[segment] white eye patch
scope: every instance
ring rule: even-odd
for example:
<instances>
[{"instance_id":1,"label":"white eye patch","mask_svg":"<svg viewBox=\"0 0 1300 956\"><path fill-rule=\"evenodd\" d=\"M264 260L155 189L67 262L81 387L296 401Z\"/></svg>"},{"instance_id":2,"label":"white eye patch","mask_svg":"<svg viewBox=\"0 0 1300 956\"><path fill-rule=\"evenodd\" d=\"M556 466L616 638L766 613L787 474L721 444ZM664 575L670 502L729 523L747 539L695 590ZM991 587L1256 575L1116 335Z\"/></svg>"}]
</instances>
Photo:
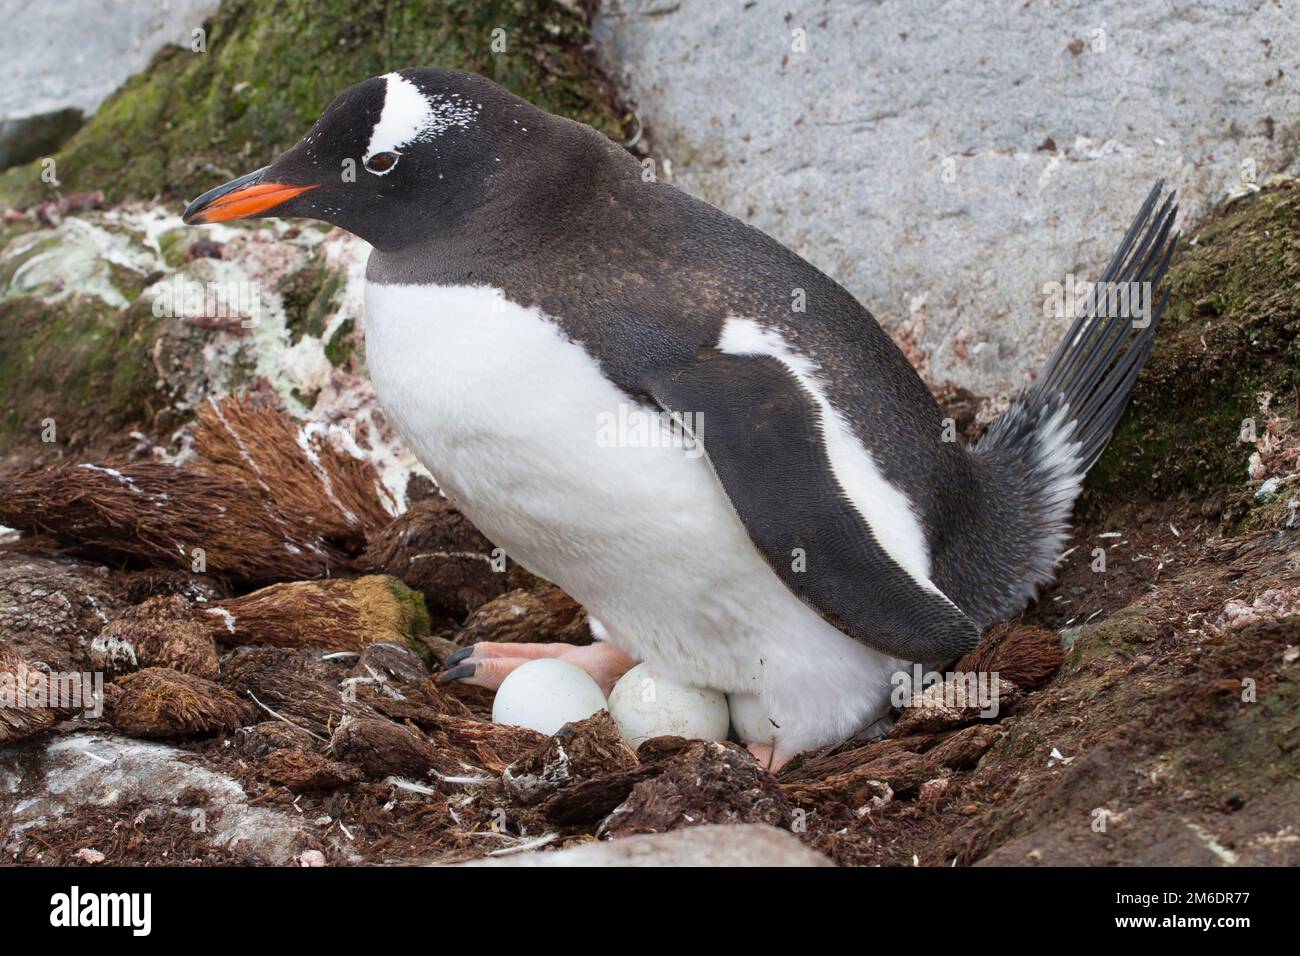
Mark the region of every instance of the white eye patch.
<instances>
[{"instance_id":1,"label":"white eye patch","mask_svg":"<svg viewBox=\"0 0 1300 956\"><path fill-rule=\"evenodd\" d=\"M376 154L384 152L402 153L403 147L430 140L453 128L468 128L476 118L481 106L458 94L435 94L427 96L414 84L396 72L385 75L386 87L384 104L363 158L363 164ZM374 174L384 175L396 166Z\"/></svg>"}]
</instances>

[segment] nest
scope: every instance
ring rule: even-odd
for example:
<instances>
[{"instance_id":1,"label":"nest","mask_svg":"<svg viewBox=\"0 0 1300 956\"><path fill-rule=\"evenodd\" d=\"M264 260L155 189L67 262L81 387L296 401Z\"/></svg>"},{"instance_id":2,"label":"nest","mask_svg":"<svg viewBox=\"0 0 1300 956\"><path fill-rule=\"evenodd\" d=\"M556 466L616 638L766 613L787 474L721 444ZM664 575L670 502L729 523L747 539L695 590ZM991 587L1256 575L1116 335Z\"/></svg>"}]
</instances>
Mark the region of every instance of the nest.
<instances>
[{"instance_id":1,"label":"nest","mask_svg":"<svg viewBox=\"0 0 1300 956\"><path fill-rule=\"evenodd\" d=\"M300 581L273 585L244 596L221 601L206 609L207 625L213 638L227 644L255 644L284 647L315 647L329 650L360 652L375 642L415 642L429 634L430 624L421 596L393 577L372 575L352 580Z\"/></svg>"},{"instance_id":2,"label":"nest","mask_svg":"<svg viewBox=\"0 0 1300 956\"><path fill-rule=\"evenodd\" d=\"M327 741L333 732L347 720L379 718L379 713L364 701L340 691L337 679L320 661L318 654L290 649L270 648L242 648L223 662L222 683L240 698L254 703L263 714L291 724L322 742Z\"/></svg>"},{"instance_id":3,"label":"nest","mask_svg":"<svg viewBox=\"0 0 1300 956\"><path fill-rule=\"evenodd\" d=\"M330 760L319 754L307 749L288 747L272 751L262 758L255 769L257 776L272 784L285 787L294 792L323 791L332 790L361 780L361 773L356 767Z\"/></svg>"},{"instance_id":4,"label":"nest","mask_svg":"<svg viewBox=\"0 0 1300 956\"><path fill-rule=\"evenodd\" d=\"M1014 622L1003 622L992 627L983 635L977 647L957 662L951 670L960 673L998 673L1002 682L1010 682L1023 691L1037 690L1057 673L1064 659L1059 635L1049 629L1019 625Z\"/></svg>"},{"instance_id":5,"label":"nest","mask_svg":"<svg viewBox=\"0 0 1300 956\"><path fill-rule=\"evenodd\" d=\"M179 737L232 731L253 721L256 712L250 705L217 683L171 669L154 667L141 670L121 677L106 687L105 716L116 729L128 735L155 738Z\"/></svg>"},{"instance_id":6,"label":"nest","mask_svg":"<svg viewBox=\"0 0 1300 956\"><path fill-rule=\"evenodd\" d=\"M733 744L690 740L659 773L635 784L629 795L605 820L602 830L611 837L643 833L656 833L704 823L764 823L779 827L788 827L793 815L793 804L775 777L757 765L745 750Z\"/></svg>"},{"instance_id":7,"label":"nest","mask_svg":"<svg viewBox=\"0 0 1300 956\"><path fill-rule=\"evenodd\" d=\"M158 462L95 464L59 464L14 475L0 496L0 522L30 534L49 534L64 550L85 555L188 570L208 570L248 583L323 577L340 568L364 549L366 538L390 522L392 503L372 464L338 450L309 426L301 426L283 412L234 398L201 407L194 433L195 459L181 467Z\"/></svg>"},{"instance_id":8,"label":"nest","mask_svg":"<svg viewBox=\"0 0 1300 956\"><path fill-rule=\"evenodd\" d=\"M49 700L47 675L42 671L30 667L17 652L5 642L0 641L0 746L51 728L55 721L55 710L40 704Z\"/></svg>"},{"instance_id":9,"label":"nest","mask_svg":"<svg viewBox=\"0 0 1300 956\"><path fill-rule=\"evenodd\" d=\"M471 614L454 638L456 645L466 646L483 641L516 643L537 642L555 642L584 645L593 641L586 611L563 591L550 584L533 591L515 590L485 603Z\"/></svg>"},{"instance_id":10,"label":"nest","mask_svg":"<svg viewBox=\"0 0 1300 956\"><path fill-rule=\"evenodd\" d=\"M129 610L103 627L89 647L88 654L92 665L111 676L147 667L168 667L209 680L215 680L219 674L216 649L206 623L197 619L188 602L183 597L171 595L152 598Z\"/></svg>"},{"instance_id":11,"label":"nest","mask_svg":"<svg viewBox=\"0 0 1300 956\"><path fill-rule=\"evenodd\" d=\"M412 503L409 509L373 538L361 559L361 564L366 570L396 576L423 594L430 614L459 621L488 601L514 589L535 587L541 582L512 562L506 561L489 541L447 499L432 497Z\"/></svg>"}]
</instances>

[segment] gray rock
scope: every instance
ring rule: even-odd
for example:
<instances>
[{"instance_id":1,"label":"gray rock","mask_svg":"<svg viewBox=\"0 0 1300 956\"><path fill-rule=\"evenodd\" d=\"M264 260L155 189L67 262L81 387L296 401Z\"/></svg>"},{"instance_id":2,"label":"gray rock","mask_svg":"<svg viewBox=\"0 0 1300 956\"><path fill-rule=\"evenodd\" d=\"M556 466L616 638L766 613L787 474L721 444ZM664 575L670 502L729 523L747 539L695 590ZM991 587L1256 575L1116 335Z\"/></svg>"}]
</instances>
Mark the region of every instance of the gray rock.
<instances>
[{"instance_id":1,"label":"gray rock","mask_svg":"<svg viewBox=\"0 0 1300 956\"><path fill-rule=\"evenodd\" d=\"M123 0L0 0L0 62L5 64L5 82L0 85L0 169L54 151L78 126L69 119L78 111L88 117L127 78L143 69L159 49L170 42L190 48L192 33L219 5L219 0L170 0L150 2ZM62 122L52 122L52 114L63 113Z\"/></svg>"},{"instance_id":2,"label":"gray rock","mask_svg":"<svg viewBox=\"0 0 1300 956\"><path fill-rule=\"evenodd\" d=\"M1300 166L1300 89L1294 81L1300 22L1288 5L1240 0L1064 0L1051 4L991 4L981 0L760 0L746 4L690 0L604 0L593 31L601 62L648 126L658 159L668 159L675 183L776 237L845 285L891 330L911 320L932 383L950 379L983 395L1019 389L1055 344L1067 322L1044 315L1045 283L1095 279L1155 178L1179 187L1186 222L1244 183ZM806 53L792 49L796 29L806 30Z\"/></svg>"},{"instance_id":3,"label":"gray rock","mask_svg":"<svg viewBox=\"0 0 1300 956\"><path fill-rule=\"evenodd\" d=\"M831 866L829 859L803 845L794 835L767 825L748 824L744 825L703 825L660 834L635 836L604 842L592 843L556 851L535 851L474 861L463 865L471 866L542 867L649 867L672 866L776 867Z\"/></svg>"}]
</instances>

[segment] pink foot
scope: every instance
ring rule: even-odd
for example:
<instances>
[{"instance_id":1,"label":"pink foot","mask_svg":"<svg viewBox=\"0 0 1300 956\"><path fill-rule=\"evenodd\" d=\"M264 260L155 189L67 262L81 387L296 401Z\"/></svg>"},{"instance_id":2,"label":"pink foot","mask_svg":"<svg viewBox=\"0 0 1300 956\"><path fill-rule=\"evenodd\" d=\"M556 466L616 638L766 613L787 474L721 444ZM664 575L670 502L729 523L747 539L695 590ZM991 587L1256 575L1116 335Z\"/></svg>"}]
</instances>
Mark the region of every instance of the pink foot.
<instances>
[{"instance_id":1,"label":"pink foot","mask_svg":"<svg viewBox=\"0 0 1300 956\"><path fill-rule=\"evenodd\" d=\"M607 643L598 641L590 645L581 646L558 643L501 643L481 642L452 655L444 662L447 669L438 680L443 684L458 681L495 690L509 673L527 661L543 658L556 658L575 665L590 675L607 696L620 677L638 662Z\"/></svg>"},{"instance_id":2,"label":"pink foot","mask_svg":"<svg viewBox=\"0 0 1300 956\"><path fill-rule=\"evenodd\" d=\"M759 766L774 774L778 773L784 765L788 763L795 755L785 753L772 743L753 742L746 745L749 751L755 758Z\"/></svg>"}]
</instances>

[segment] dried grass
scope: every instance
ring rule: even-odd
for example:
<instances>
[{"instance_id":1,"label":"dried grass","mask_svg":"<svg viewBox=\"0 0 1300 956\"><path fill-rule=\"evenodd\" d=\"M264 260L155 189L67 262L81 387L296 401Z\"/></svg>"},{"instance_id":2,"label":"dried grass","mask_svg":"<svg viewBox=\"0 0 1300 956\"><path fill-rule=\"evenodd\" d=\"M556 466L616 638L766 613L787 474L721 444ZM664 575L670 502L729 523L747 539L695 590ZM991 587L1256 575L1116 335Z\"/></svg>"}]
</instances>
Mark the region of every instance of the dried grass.
<instances>
[{"instance_id":1,"label":"dried grass","mask_svg":"<svg viewBox=\"0 0 1300 956\"><path fill-rule=\"evenodd\" d=\"M88 648L88 656L93 666L111 675L153 666L169 667L209 680L215 680L220 674L214 642L207 629L207 622L198 620L188 601L177 595L152 597L124 613L104 626Z\"/></svg>"},{"instance_id":2,"label":"dried grass","mask_svg":"<svg viewBox=\"0 0 1300 956\"><path fill-rule=\"evenodd\" d=\"M106 688L105 713L110 723L120 732L139 737L175 737L230 731L254 722L254 709L225 688L213 682L168 668L147 668L119 678Z\"/></svg>"},{"instance_id":3,"label":"dried grass","mask_svg":"<svg viewBox=\"0 0 1300 956\"><path fill-rule=\"evenodd\" d=\"M422 597L395 579L379 574L352 580L300 581L273 585L244 596L223 601L206 610L212 638L227 644L255 644L283 647L314 647L328 650L360 652L377 641L404 644L429 632L429 624Z\"/></svg>"},{"instance_id":4,"label":"dried grass","mask_svg":"<svg viewBox=\"0 0 1300 956\"><path fill-rule=\"evenodd\" d=\"M0 498L0 522L30 534L48 534L65 550L93 557L194 570L199 548L207 570L249 583L323 577L339 569L364 549L366 538L390 522L392 502L372 465L338 450L317 434L280 411L238 397L201 407L194 435L195 458L181 467L157 462L65 463L19 473L5 482Z\"/></svg>"},{"instance_id":5,"label":"dried grass","mask_svg":"<svg viewBox=\"0 0 1300 956\"><path fill-rule=\"evenodd\" d=\"M55 713L52 709L30 705L33 700L47 699L44 691L49 687L44 672L30 667L17 652L6 643L0 641L0 745L10 743L47 729L55 722Z\"/></svg>"}]
</instances>

